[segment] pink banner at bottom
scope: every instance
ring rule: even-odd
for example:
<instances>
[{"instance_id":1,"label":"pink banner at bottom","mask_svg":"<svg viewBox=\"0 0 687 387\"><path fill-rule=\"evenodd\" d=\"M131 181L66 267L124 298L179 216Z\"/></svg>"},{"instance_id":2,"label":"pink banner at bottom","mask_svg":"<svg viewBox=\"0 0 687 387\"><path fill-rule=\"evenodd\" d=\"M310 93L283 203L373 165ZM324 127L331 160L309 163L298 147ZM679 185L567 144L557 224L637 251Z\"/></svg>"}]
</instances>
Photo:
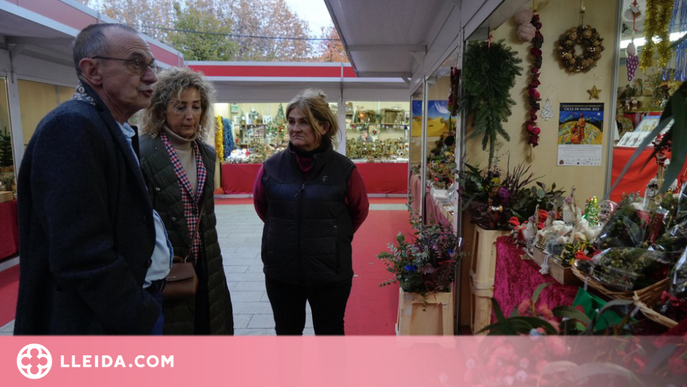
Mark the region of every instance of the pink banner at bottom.
<instances>
[{"instance_id":1,"label":"pink banner at bottom","mask_svg":"<svg viewBox=\"0 0 687 387\"><path fill-rule=\"evenodd\" d=\"M505 386L681 386L687 384L686 337L636 338L556 337L175 337L0 337L0 377L2 386L56 386L79 385L108 386L166 386L213 385L250 386Z\"/></svg>"}]
</instances>

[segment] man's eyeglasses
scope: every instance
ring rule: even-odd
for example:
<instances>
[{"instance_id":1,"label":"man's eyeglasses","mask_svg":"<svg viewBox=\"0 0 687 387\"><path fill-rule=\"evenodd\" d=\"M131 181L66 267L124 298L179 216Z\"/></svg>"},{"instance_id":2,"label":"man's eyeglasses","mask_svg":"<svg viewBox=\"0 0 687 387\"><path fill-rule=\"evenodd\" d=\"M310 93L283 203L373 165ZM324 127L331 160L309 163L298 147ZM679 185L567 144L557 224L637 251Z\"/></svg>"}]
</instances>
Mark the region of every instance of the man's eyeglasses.
<instances>
[{"instance_id":1,"label":"man's eyeglasses","mask_svg":"<svg viewBox=\"0 0 687 387\"><path fill-rule=\"evenodd\" d=\"M141 58L131 59L117 58L111 57L99 56L95 56L90 59L95 59L114 60L126 62L132 71L138 75L143 75L148 67L153 71L153 73L157 74L161 68L155 63L155 59L152 59L147 65Z\"/></svg>"}]
</instances>

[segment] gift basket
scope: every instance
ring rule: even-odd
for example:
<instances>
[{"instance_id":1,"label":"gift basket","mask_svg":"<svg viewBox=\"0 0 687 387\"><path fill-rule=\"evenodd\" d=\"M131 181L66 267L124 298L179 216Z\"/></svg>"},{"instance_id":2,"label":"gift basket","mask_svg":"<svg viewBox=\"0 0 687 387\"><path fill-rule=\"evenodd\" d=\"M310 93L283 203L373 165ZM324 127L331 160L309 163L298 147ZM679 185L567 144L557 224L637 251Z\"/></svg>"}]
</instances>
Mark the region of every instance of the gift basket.
<instances>
[{"instance_id":1,"label":"gift basket","mask_svg":"<svg viewBox=\"0 0 687 387\"><path fill-rule=\"evenodd\" d=\"M594 256L589 274L604 286L624 291L631 291L647 287L665 278L670 266L670 262L666 260L666 253L648 250L643 248L609 248Z\"/></svg>"}]
</instances>

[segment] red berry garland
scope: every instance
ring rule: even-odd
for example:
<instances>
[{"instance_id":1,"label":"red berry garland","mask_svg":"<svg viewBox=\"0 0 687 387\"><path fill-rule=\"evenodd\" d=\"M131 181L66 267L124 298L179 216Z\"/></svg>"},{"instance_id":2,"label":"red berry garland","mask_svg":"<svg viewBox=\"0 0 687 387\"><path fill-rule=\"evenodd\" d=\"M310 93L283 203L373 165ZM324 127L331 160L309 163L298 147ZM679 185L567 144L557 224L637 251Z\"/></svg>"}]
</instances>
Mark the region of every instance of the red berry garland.
<instances>
[{"instance_id":1,"label":"red berry garland","mask_svg":"<svg viewBox=\"0 0 687 387\"><path fill-rule=\"evenodd\" d=\"M541 48L543 44L543 36L541 32L542 23L541 25L539 14L534 14L532 18L531 23L536 29L535 35L531 42L533 46L530 51L534 59L532 66L530 82L528 86L528 92L529 110L530 118L525 124L525 128L527 132L527 138L528 142L532 147L536 147L539 142L539 135L541 131L537 124L537 114L540 109L540 103L541 97L537 89L540 84L539 77L542 64L542 52Z\"/></svg>"}]
</instances>

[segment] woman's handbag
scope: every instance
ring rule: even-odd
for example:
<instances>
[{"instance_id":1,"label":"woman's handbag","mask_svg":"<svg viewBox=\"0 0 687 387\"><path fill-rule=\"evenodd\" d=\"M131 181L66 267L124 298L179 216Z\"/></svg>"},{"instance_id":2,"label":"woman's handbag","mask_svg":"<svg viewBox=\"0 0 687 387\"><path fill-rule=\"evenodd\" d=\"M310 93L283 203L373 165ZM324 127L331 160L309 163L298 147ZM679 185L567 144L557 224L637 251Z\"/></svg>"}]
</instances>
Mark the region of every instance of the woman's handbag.
<instances>
[{"instance_id":1,"label":"woman's handbag","mask_svg":"<svg viewBox=\"0 0 687 387\"><path fill-rule=\"evenodd\" d=\"M195 269L192 263L187 261L188 255L186 259L174 255L173 264L167 277L165 286L163 289L163 300L177 300L194 297L196 293L198 285L198 278L196 274Z\"/></svg>"},{"instance_id":2,"label":"woman's handbag","mask_svg":"<svg viewBox=\"0 0 687 387\"><path fill-rule=\"evenodd\" d=\"M163 300L178 300L195 297L198 285L198 278L193 263L187 262L192 250L191 245L185 258L178 256L173 256L173 263L169 273L166 279L166 283L163 289ZM200 227L200 223L204 212L204 204L201 209L194 233L191 242L192 246L196 238Z\"/></svg>"}]
</instances>

